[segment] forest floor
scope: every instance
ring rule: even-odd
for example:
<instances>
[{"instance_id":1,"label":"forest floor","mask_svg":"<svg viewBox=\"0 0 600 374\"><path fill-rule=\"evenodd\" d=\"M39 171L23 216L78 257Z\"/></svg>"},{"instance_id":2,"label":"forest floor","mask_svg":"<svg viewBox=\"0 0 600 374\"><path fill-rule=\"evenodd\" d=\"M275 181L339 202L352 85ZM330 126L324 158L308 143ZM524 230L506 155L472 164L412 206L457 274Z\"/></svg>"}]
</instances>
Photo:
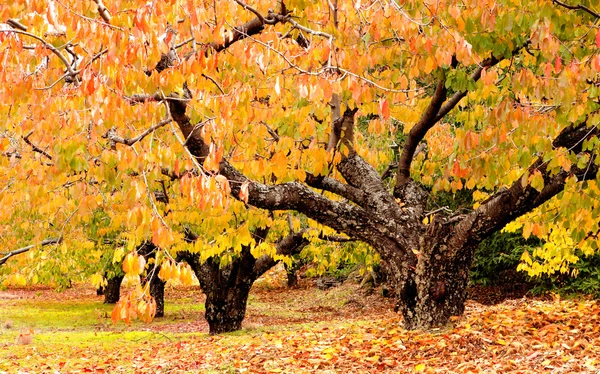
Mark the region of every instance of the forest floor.
<instances>
[{"instance_id":1,"label":"forest floor","mask_svg":"<svg viewBox=\"0 0 600 374\"><path fill-rule=\"evenodd\" d=\"M78 285L61 293L41 287L0 291L0 373L331 373L589 373L600 373L600 303L590 300L575 300L519 298L488 306L472 301L468 301L465 316L454 319L448 327L427 332L402 330L402 317L393 312L393 300L381 297L377 291L368 295L352 282L324 291L313 287L311 281L303 280L299 289L286 289L282 273L272 273L253 287L243 331L210 337L203 315L204 297L197 288L168 287L166 291L166 316L147 324L136 320L130 325L112 323L110 319L111 305L104 305L91 287ZM29 345L14 343L31 333Z\"/></svg>"}]
</instances>

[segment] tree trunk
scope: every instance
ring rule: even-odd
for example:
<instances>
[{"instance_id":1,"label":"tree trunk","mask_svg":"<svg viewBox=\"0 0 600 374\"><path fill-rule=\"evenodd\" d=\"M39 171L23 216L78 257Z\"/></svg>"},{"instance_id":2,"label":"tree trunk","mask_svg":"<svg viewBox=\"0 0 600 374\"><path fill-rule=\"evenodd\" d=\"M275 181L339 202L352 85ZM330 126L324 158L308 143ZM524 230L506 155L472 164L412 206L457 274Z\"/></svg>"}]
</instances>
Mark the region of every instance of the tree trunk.
<instances>
[{"instance_id":1,"label":"tree trunk","mask_svg":"<svg viewBox=\"0 0 600 374\"><path fill-rule=\"evenodd\" d=\"M234 331L241 329L245 315L247 302L250 289L254 280L247 278L245 279L236 279L236 283L232 285L221 284L223 282L206 282L203 288L207 296L205 306L205 317L209 325L209 330L210 334L217 334Z\"/></svg>"},{"instance_id":2,"label":"tree trunk","mask_svg":"<svg viewBox=\"0 0 600 374\"><path fill-rule=\"evenodd\" d=\"M405 328L410 329L427 329L441 327L448 323L451 316L458 316L463 314L466 300L471 264L473 260L475 244L468 242L466 238L439 224L432 222L427 234L420 241L421 245L416 268L402 281L399 306L404 318Z\"/></svg>"},{"instance_id":3,"label":"tree trunk","mask_svg":"<svg viewBox=\"0 0 600 374\"><path fill-rule=\"evenodd\" d=\"M105 296L104 303L107 304L113 304L118 302L120 297L120 288L124 275L119 275L121 276L116 276L107 280L107 285L103 288L104 296Z\"/></svg>"},{"instance_id":4,"label":"tree trunk","mask_svg":"<svg viewBox=\"0 0 600 374\"><path fill-rule=\"evenodd\" d=\"M299 283L298 280L297 270L293 267L289 268L286 268L287 280L287 284L288 288L297 288Z\"/></svg>"},{"instance_id":5,"label":"tree trunk","mask_svg":"<svg viewBox=\"0 0 600 374\"><path fill-rule=\"evenodd\" d=\"M217 334L234 331L241 329L246 310L246 306L250 289L257 277L254 267L256 261L250 253L249 248L244 248L238 257L233 258L232 262L225 266L221 267L219 258L210 258L201 264L197 254L185 253L179 253L178 259L185 261L190 265L195 273L206 296L205 309L205 317L209 325L209 334Z\"/></svg>"},{"instance_id":6,"label":"tree trunk","mask_svg":"<svg viewBox=\"0 0 600 374\"><path fill-rule=\"evenodd\" d=\"M156 305L156 310L155 317L164 317L164 291L166 282L162 280L158 277L158 268L156 273L150 282L150 295L155 299Z\"/></svg>"},{"instance_id":7,"label":"tree trunk","mask_svg":"<svg viewBox=\"0 0 600 374\"><path fill-rule=\"evenodd\" d=\"M290 265L285 264L285 268L287 277L287 284L288 288L293 288L298 287L298 276L297 271L305 264L304 260L296 256L296 257L292 258L292 264Z\"/></svg>"},{"instance_id":8,"label":"tree trunk","mask_svg":"<svg viewBox=\"0 0 600 374\"><path fill-rule=\"evenodd\" d=\"M150 277L150 283L149 288L150 294L154 299L156 303L156 312L154 317L164 317L164 308L165 304L164 299L164 290L166 282L165 282L159 278L158 274L160 270L160 266L156 267L156 262L154 262L152 266L149 267L146 273L146 277L142 277L141 280L142 285L146 285ZM157 251L160 249L151 242L143 242L138 248L138 253L144 257L147 262L152 259L156 260Z\"/></svg>"},{"instance_id":9,"label":"tree trunk","mask_svg":"<svg viewBox=\"0 0 600 374\"><path fill-rule=\"evenodd\" d=\"M177 260L186 262L191 266L199 281L202 289L206 295L205 310L205 317L209 325L209 334L217 334L239 330L245 317L246 307L250 290L255 280L278 263L272 257L265 255L255 259L252 255L249 246L244 246L238 256L234 257L229 264L221 267L219 258L210 258L201 264L199 255L188 252L179 252ZM283 255L291 255L299 253L308 243L302 231L290 234L276 244L277 253ZM269 228L260 228L253 231L253 236L261 243L267 235ZM186 240L190 242L196 240L197 236L188 232Z\"/></svg>"}]
</instances>

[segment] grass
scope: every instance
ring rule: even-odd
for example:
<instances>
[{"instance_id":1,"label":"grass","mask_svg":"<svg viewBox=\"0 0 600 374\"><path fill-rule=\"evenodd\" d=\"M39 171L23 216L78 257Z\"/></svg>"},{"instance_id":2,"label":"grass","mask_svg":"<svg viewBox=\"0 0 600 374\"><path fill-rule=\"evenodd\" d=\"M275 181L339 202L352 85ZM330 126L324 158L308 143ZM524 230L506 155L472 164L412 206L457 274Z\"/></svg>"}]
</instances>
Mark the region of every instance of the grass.
<instances>
[{"instance_id":1,"label":"grass","mask_svg":"<svg viewBox=\"0 0 600 374\"><path fill-rule=\"evenodd\" d=\"M325 291L309 288L290 290L279 287L259 288L252 290L244 330L210 337L202 313L203 299L196 289L171 289L166 294L166 317L147 324L135 320L130 326L120 323L114 326L108 317L112 306L102 304L102 298L93 295L93 290L79 287L61 294L46 290L10 290L22 299L6 299L6 293L0 293L0 325L12 319L12 328L0 327L0 374L21 372L34 373L108 372L113 373L326 373L501 372L537 373L544 372L599 372L600 354L596 351L600 343L600 305L593 301L512 299L493 307L470 302L464 317L455 320L449 327L429 332L406 331L401 328L401 318L391 311L393 302L376 295L364 296L356 285L345 285ZM33 343L25 345L15 345L15 338L30 327L34 328Z\"/></svg>"}]
</instances>

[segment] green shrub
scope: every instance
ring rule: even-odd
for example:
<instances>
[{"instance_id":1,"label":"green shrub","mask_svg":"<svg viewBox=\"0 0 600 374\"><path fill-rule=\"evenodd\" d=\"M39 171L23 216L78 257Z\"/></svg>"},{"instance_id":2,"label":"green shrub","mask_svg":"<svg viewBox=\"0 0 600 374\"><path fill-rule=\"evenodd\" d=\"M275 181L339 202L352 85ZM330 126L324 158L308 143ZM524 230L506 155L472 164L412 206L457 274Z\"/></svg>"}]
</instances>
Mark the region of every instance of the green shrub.
<instances>
[{"instance_id":1,"label":"green shrub","mask_svg":"<svg viewBox=\"0 0 600 374\"><path fill-rule=\"evenodd\" d=\"M482 242L476 250L475 257L471 270L471 282L485 286L497 284L505 279L501 276L507 271L515 271L520 261L522 253L526 249L540 245L541 241L535 238L524 239L521 233L517 233L497 232ZM530 280L527 274L523 273L523 280Z\"/></svg>"}]
</instances>

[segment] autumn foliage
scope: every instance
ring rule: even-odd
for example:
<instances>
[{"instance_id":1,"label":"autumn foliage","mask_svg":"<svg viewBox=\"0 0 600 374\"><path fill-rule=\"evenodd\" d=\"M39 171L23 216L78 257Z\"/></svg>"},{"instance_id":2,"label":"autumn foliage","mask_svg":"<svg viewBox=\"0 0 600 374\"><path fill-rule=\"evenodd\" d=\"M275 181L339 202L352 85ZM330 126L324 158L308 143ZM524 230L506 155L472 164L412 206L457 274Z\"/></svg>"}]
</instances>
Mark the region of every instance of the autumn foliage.
<instances>
[{"instance_id":1,"label":"autumn foliage","mask_svg":"<svg viewBox=\"0 0 600 374\"><path fill-rule=\"evenodd\" d=\"M161 250L154 260L165 265L155 276L188 282L192 273L175 263L177 253L188 252L226 267L249 253L255 258L267 255L279 260L276 242L301 228L313 240L333 235L372 246L382 259L397 290L407 328L440 326L464 310L469 268L478 242L507 226L552 243L523 259L523 268L533 273L559 270L576 260L575 247L592 254L598 247L598 149L600 45L599 15L591 1L576 5L554 0L438 2L402 1L273 2L211 1L36 1L0 5L1 32L0 123L0 234L5 248L20 248L58 237L60 242L29 252L23 260L11 262L7 281L20 283L67 274L102 275L92 265L109 252L125 254L124 271L137 276L148 269L135 249L149 240ZM436 194L471 189L476 203L465 211L452 211L436 204ZM145 317L152 315L152 303L143 289L119 305L114 314L127 319L131 310ZM269 240L255 240L254 231L269 228ZM106 215L101 225L92 218L97 210ZM198 234L197 241L185 240L188 231ZM90 227L101 227L90 239Z\"/></svg>"}]
</instances>

